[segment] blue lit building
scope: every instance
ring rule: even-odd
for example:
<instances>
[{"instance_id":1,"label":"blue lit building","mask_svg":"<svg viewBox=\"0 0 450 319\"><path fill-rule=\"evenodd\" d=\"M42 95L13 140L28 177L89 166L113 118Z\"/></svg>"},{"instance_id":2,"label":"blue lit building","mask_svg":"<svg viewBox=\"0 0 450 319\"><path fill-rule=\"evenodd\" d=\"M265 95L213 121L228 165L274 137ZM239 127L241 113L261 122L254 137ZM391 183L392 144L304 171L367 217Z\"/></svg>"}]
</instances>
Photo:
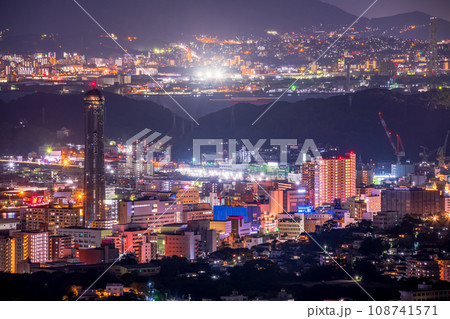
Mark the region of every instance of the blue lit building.
<instances>
[{"instance_id":1,"label":"blue lit building","mask_svg":"<svg viewBox=\"0 0 450 319\"><path fill-rule=\"evenodd\" d=\"M240 207L242 206L214 206L213 212L214 220L225 221L230 216L242 216L245 222L254 223L253 215L254 216L258 217L258 210L260 216L260 207L258 206Z\"/></svg>"}]
</instances>

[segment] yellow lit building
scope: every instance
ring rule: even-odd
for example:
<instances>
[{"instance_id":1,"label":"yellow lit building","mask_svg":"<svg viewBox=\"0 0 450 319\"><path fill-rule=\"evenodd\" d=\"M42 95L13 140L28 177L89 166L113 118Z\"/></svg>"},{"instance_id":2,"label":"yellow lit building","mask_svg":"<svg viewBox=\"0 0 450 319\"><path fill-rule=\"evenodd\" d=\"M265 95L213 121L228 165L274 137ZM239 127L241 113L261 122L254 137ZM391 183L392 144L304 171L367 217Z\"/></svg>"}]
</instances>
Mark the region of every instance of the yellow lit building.
<instances>
[{"instance_id":1,"label":"yellow lit building","mask_svg":"<svg viewBox=\"0 0 450 319\"><path fill-rule=\"evenodd\" d=\"M200 201L200 193L199 188L195 186L183 185L173 185L172 188L172 192L176 192L176 198L181 201L183 205L192 204L198 204Z\"/></svg>"},{"instance_id":2,"label":"yellow lit building","mask_svg":"<svg viewBox=\"0 0 450 319\"><path fill-rule=\"evenodd\" d=\"M49 255L49 240L48 233L44 232L22 232L18 231L6 236L0 236L0 271L13 273L22 272L18 269L19 263L28 259L33 263L47 262Z\"/></svg>"},{"instance_id":3,"label":"yellow lit building","mask_svg":"<svg viewBox=\"0 0 450 319\"><path fill-rule=\"evenodd\" d=\"M438 260L439 272L439 279L443 281L447 281L450 282L450 260Z\"/></svg>"},{"instance_id":4,"label":"yellow lit building","mask_svg":"<svg viewBox=\"0 0 450 319\"><path fill-rule=\"evenodd\" d=\"M301 213L296 213L294 214L280 214L278 221L278 230L279 236L288 239L298 239L303 232L305 232L305 214Z\"/></svg>"},{"instance_id":5,"label":"yellow lit building","mask_svg":"<svg viewBox=\"0 0 450 319\"><path fill-rule=\"evenodd\" d=\"M335 199L339 199L343 204L348 198L356 195L356 155L352 152L343 157L322 159L316 160L315 177L315 187L314 206L317 207L327 203L333 203Z\"/></svg>"},{"instance_id":6,"label":"yellow lit building","mask_svg":"<svg viewBox=\"0 0 450 319\"><path fill-rule=\"evenodd\" d=\"M49 230L55 235L58 228L65 228L75 226L82 226L82 218L83 210L81 205L67 206L69 205L42 205L44 206L29 207L26 211L26 230L39 230L42 225L47 225Z\"/></svg>"}]
</instances>

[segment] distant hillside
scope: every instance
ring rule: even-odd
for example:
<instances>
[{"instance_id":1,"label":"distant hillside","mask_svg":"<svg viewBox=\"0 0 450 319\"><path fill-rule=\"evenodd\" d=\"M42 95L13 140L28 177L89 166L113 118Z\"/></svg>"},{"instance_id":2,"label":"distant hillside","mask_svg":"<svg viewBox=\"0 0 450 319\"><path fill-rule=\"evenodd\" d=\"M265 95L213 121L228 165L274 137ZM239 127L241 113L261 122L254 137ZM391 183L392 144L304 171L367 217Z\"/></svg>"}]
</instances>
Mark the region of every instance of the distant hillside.
<instances>
[{"instance_id":1,"label":"distant hillside","mask_svg":"<svg viewBox=\"0 0 450 319\"><path fill-rule=\"evenodd\" d=\"M119 40L127 49L148 50L159 45L177 41L192 41L194 35L202 34L229 38L264 35L266 30L275 30L279 32L304 32L305 28L310 32L314 29L318 30L331 31L350 25L357 17L333 5L316 0L280 0L276 1L246 0L229 0L225 1L195 0L134 1L129 4L119 0L97 0L80 2L107 30L119 36ZM0 53L29 53L55 51L60 54L64 52L76 52L92 56L107 56L124 53L109 39L105 37L101 29L72 1L48 0L43 3L38 1L17 0L4 3L0 12L0 30L10 28L0 41ZM370 26L378 28L377 34L389 36L393 35L408 38L428 39L428 31L429 15L419 12L413 12L393 16L373 19L362 17L355 26L355 31ZM440 19L438 25L438 40L450 38L450 22ZM124 38L131 36L138 37L132 43L124 42ZM417 28L404 32L404 27L412 25Z\"/></svg>"},{"instance_id":2,"label":"distant hillside","mask_svg":"<svg viewBox=\"0 0 450 319\"><path fill-rule=\"evenodd\" d=\"M389 128L394 133L399 133L405 146L407 158L418 159L419 147L423 145L433 150L442 144L446 133L450 128L450 90L442 90L413 95L405 95L385 90L367 90L350 95L333 97L326 99L310 99L293 103L279 102L253 126L251 124L269 105L238 104L199 118L200 127L175 115L167 109L149 101L140 101L113 94L105 93L105 135L110 138L121 138L125 140L146 127L174 137L173 155L175 159L192 157L192 138L234 138L239 139L248 138L255 142L260 138L295 138L300 142L307 138L313 138L317 143L334 145L340 147L342 152L352 150L362 155L364 160L371 158L378 160L394 160L394 155L378 118L378 112L382 112ZM82 95L61 95L36 93L8 102L0 102L0 154L25 154L43 144L56 141L56 130L64 126L72 130L72 142L83 143L83 112ZM20 121L26 122L25 129L19 126Z\"/></svg>"},{"instance_id":3,"label":"distant hillside","mask_svg":"<svg viewBox=\"0 0 450 319\"><path fill-rule=\"evenodd\" d=\"M450 90L435 91L431 93L414 95L404 95L384 90L367 90L352 95L331 97L327 99L311 99L294 103L279 102L269 111L254 126L250 125L263 111L267 106L240 104L234 106L234 121L231 115L231 108L225 109L203 117L199 119L200 126L195 128L192 135L186 136L180 151L192 144L192 138L251 138L255 143L258 138L296 138L300 142L307 138L312 138L318 143L340 146L343 152L352 150L362 155L364 160L371 158L378 160L394 160L393 152L378 118L378 112L382 112L384 118L390 130L395 133L399 133L405 146L407 158L417 159L420 145L426 146L433 149L441 145L446 133L450 128ZM428 110L428 106L439 106L440 110ZM447 110L441 109L447 106Z\"/></svg>"},{"instance_id":4,"label":"distant hillside","mask_svg":"<svg viewBox=\"0 0 450 319\"><path fill-rule=\"evenodd\" d=\"M195 34L207 34L232 37L257 33L272 29L284 32L307 26L334 25L351 23L356 17L335 6L316 0L279 0L275 2L271 1L251 0L229 0L225 1L197 0L132 1L126 4L120 0L98 0L93 2L89 1L79 1L107 30L117 35L128 36L133 35L146 40L163 39L170 41ZM46 0L45 4L26 0L17 0L5 4L4 9L0 15L0 27L9 27L12 34L73 34L76 25L76 31L83 35L93 30L100 34L101 30L91 21L73 1ZM42 19L42 16L53 17L50 19Z\"/></svg>"},{"instance_id":5,"label":"distant hillside","mask_svg":"<svg viewBox=\"0 0 450 319\"><path fill-rule=\"evenodd\" d=\"M412 38L425 40L429 40L429 31L430 15L420 12L411 12L409 13L401 14L393 16L378 18L374 18L369 21L368 25L379 28L380 30L380 34L384 32L385 34L404 38ZM442 19L438 19L437 26L437 36L438 40L450 39L450 22ZM415 26L411 28L405 31L404 26Z\"/></svg>"}]
</instances>

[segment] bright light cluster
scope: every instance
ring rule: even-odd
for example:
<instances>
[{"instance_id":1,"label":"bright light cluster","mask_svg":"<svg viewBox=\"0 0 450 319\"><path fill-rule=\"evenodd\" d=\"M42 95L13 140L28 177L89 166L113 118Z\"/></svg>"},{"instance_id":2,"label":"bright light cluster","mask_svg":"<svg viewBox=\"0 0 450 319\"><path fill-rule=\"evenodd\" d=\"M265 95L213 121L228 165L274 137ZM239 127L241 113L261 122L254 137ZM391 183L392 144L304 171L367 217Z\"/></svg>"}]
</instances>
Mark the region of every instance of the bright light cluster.
<instances>
[{"instance_id":1,"label":"bright light cluster","mask_svg":"<svg viewBox=\"0 0 450 319\"><path fill-rule=\"evenodd\" d=\"M202 69L197 72L196 75L200 80L219 80L224 78L225 76L225 74L223 70L217 69Z\"/></svg>"},{"instance_id":2,"label":"bright light cluster","mask_svg":"<svg viewBox=\"0 0 450 319\"><path fill-rule=\"evenodd\" d=\"M213 168L200 167L196 168L187 167L183 167L178 169L179 172L184 175L196 177L217 177L224 180L243 180L243 172L233 172L221 169Z\"/></svg>"}]
</instances>

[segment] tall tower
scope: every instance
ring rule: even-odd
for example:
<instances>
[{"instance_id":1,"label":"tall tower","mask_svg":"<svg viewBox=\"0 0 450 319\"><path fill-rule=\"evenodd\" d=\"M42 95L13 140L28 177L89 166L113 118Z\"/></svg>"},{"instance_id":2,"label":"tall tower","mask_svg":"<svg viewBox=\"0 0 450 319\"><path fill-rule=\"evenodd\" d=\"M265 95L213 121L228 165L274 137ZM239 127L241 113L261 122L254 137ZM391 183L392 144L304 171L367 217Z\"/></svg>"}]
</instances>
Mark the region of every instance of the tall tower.
<instances>
[{"instance_id":1,"label":"tall tower","mask_svg":"<svg viewBox=\"0 0 450 319\"><path fill-rule=\"evenodd\" d=\"M105 181L104 158L104 98L102 94L98 89L94 88L86 93L84 99L85 135L84 188L84 210L83 219L85 227L90 227L93 220L101 220L105 219L105 209L104 205L105 195Z\"/></svg>"},{"instance_id":2,"label":"tall tower","mask_svg":"<svg viewBox=\"0 0 450 319\"><path fill-rule=\"evenodd\" d=\"M438 62L438 58L437 35L437 18L435 17L431 17L430 20L430 37L429 41L428 60L428 74L429 76L433 76L438 74L439 67Z\"/></svg>"}]
</instances>

